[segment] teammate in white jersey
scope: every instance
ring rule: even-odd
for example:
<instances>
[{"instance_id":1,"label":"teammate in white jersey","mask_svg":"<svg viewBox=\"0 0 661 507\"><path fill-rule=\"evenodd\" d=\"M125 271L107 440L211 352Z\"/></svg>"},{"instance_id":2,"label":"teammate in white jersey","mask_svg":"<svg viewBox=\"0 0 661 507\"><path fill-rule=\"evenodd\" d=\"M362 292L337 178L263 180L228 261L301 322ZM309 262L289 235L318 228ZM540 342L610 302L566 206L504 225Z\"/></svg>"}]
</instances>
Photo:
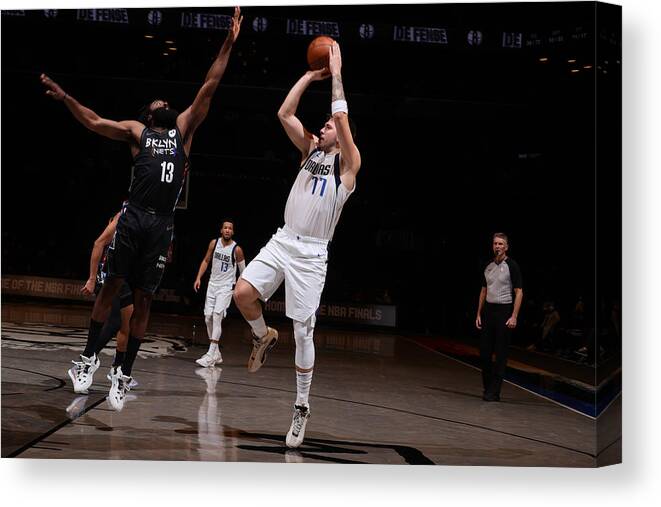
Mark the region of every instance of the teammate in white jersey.
<instances>
[{"instance_id":1,"label":"teammate in white jersey","mask_svg":"<svg viewBox=\"0 0 661 507\"><path fill-rule=\"evenodd\" d=\"M216 364L222 363L222 356L219 349L219 342L222 331L221 323L231 302L237 271L241 274L245 267L245 259L242 249L233 241L234 225L232 221L223 221L221 228L221 238L211 240L205 256L200 265L193 289L198 292L201 284L201 279L206 271L210 261L212 262L211 274L208 285L204 313L210 344L208 351L195 362L204 367L212 367Z\"/></svg>"},{"instance_id":2,"label":"teammate in white jersey","mask_svg":"<svg viewBox=\"0 0 661 507\"><path fill-rule=\"evenodd\" d=\"M287 201L285 213L285 225L276 232L239 278L234 294L235 302L253 330L253 350L248 364L249 372L257 371L264 362L267 352L276 344L278 331L266 326L258 299L268 300L284 280L286 301L286 315L293 320L296 349L295 361L297 382L297 395L292 423L286 439L287 447L298 447L302 443L310 410L308 401L315 355L313 340L315 316L325 282L329 244L344 204L355 188L356 176L361 166L361 157L353 139L342 82L340 47L335 44L330 47L329 69L306 72L291 89L279 111L278 116L289 138L301 152L302 162ZM302 94L312 82L324 79L332 75L332 115L320 130L318 137L307 131L295 114Z\"/></svg>"}]
</instances>

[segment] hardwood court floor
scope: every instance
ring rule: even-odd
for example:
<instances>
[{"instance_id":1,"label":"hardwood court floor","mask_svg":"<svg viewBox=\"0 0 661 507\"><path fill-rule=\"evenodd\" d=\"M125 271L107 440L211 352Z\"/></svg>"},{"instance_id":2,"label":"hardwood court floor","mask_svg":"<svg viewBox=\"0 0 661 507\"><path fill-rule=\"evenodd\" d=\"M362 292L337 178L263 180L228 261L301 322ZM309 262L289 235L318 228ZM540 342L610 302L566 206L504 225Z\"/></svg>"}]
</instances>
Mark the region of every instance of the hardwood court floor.
<instances>
[{"instance_id":1,"label":"hardwood court floor","mask_svg":"<svg viewBox=\"0 0 661 507\"><path fill-rule=\"evenodd\" d=\"M284 438L290 424L295 393L291 324L280 324L281 340L261 371L250 375L245 368L250 350L248 325L229 320L223 338L223 368L201 369L193 362L207 347L189 346L173 334L152 335L143 355L137 359L133 374L139 383L122 412L114 412L104 400L110 383L105 377L111 361L110 349L103 357L89 396L74 395L66 371L84 343L85 329L65 323L47 324L36 313L3 306L2 341L2 457L38 458L277 462L547 466L594 467L599 453L613 460L622 454L617 433L596 441L596 421L509 384L504 384L501 403L482 402L480 372L444 356L431 353L405 338L388 335L317 329L317 357L311 395L311 413L304 445L296 451L286 449ZM167 331L172 332L171 318L154 315L152 329L167 321ZM608 412L620 411L619 397ZM74 311L71 322L80 324Z\"/></svg>"}]
</instances>

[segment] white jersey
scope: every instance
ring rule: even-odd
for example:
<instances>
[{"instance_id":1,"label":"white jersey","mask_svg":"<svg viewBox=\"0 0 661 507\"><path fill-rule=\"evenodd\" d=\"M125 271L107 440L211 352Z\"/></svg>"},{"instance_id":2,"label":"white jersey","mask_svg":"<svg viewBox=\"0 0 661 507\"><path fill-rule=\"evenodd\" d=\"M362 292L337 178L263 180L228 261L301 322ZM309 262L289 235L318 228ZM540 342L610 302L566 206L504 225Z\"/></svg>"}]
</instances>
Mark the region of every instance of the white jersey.
<instances>
[{"instance_id":1,"label":"white jersey","mask_svg":"<svg viewBox=\"0 0 661 507\"><path fill-rule=\"evenodd\" d=\"M285 210L285 224L292 230L301 235L320 239L331 240L345 202L355 189L348 190L342 183L340 179L340 170L339 153L327 154L322 150L314 149L303 163L289 194Z\"/></svg>"},{"instance_id":2,"label":"white jersey","mask_svg":"<svg viewBox=\"0 0 661 507\"><path fill-rule=\"evenodd\" d=\"M212 265L209 284L217 288L222 287L227 287L231 289L236 281L236 264L234 252L237 245L233 240L228 246L223 246L221 238L217 238L216 245L213 254L212 261Z\"/></svg>"}]
</instances>

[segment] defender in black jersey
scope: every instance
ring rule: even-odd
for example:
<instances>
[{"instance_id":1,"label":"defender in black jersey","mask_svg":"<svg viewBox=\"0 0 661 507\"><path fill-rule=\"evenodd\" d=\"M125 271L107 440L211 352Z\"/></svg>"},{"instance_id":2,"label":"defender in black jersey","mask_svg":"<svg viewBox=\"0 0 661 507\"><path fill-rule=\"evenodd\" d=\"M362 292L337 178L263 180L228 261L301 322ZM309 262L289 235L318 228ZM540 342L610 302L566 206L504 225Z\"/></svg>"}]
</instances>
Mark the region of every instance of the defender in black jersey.
<instances>
[{"instance_id":1,"label":"defender in black jersey","mask_svg":"<svg viewBox=\"0 0 661 507\"><path fill-rule=\"evenodd\" d=\"M128 202L119 219L116 232L108 252L108 276L93 308L88 341L95 342L109 313L113 299L126 279L132 286L134 297L134 312L131 319L129 340L126 354L118 350L111 371L112 385L108 399L113 409L122 410L130 378L131 370L146 330L152 298L161 281L173 232L173 214L185 178L193 134L207 115L213 95L225 71L233 45L238 36L242 19L240 9L236 6L227 36L191 106L180 114L173 110L165 100L154 100L146 109L140 121L115 121L102 118L90 109L82 105L43 73L40 78L48 96L64 103L78 121L92 131L109 138L129 143L135 166ZM92 382L93 374L99 366L99 360L94 356L81 356L81 364L74 381L74 392L86 392Z\"/></svg>"},{"instance_id":2,"label":"defender in black jersey","mask_svg":"<svg viewBox=\"0 0 661 507\"><path fill-rule=\"evenodd\" d=\"M96 342L86 344L83 355L87 357L98 356L112 338L116 336L118 350L126 352L128 341L130 321L133 311L133 295L130 287L125 279L118 295L112 300L112 307L109 317L105 322ZM93 294L98 296L108 274L107 258L108 248L114 236L121 213L121 209L109 221L108 225L94 242L90 257L89 278L81 289L81 293L88 296ZM77 361L74 361L74 366L68 371L73 383L75 379ZM134 378L130 388L136 387L137 383ZM122 208L127 205L129 201L124 201Z\"/></svg>"}]
</instances>

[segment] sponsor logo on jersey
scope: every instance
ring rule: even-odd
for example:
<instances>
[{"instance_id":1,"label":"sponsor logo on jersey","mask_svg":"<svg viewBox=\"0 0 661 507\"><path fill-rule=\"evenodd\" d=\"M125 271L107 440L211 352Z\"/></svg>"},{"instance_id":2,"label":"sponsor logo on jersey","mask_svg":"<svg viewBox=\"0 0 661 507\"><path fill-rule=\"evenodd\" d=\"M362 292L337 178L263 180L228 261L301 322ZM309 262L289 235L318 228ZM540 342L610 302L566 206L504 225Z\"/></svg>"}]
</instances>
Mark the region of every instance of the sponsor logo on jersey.
<instances>
[{"instance_id":1,"label":"sponsor logo on jersey","mask_svg":"<svg viewBox=\"0 0 661 507\"><path fill-rule=\"evenodd\" d=\"M159 255L159 258L157 264L156 262L156 267L159 269L165 269L165 262L167 261L167 257L165 256Z\"/></svg>"}]
</instances>

